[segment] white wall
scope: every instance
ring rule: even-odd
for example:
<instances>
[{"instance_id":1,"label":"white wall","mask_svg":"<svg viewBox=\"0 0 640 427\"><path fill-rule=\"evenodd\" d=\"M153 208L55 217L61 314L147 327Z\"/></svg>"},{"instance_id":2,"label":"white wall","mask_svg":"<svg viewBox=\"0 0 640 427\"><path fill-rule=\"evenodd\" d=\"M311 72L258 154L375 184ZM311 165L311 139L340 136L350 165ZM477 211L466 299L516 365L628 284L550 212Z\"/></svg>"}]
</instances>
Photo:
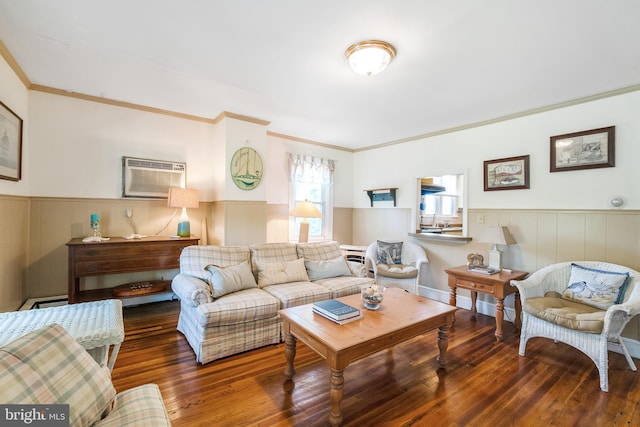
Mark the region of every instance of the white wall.
<instances>
[{"instance_id":1,"label":"white wall","mask_svg":"<svg viewBox=\"0 0 640 427\"><path fill-rule=\"evenodd\" d=\"M640 195L636 186L640 179L640 169L637 165L640 154L640 119L640 91L625 94L484 126L387 147L355 153L353 187L354 207L368 207L369 200L361 191L368 188L398 187L398 207L415 209L416 178L443 174L469 169L468 208L569 209L607 209L609 197L618 194L627 199L626 209L640 209ZM576 171L550 173L550 136L616 125L615 167ZM485 192L483 185L483 161L530 154L530 189Z\"/></svg>"},{"instance_id":2,"label":"white wall","mask_svg":"<svg viewBox=\"0 0 640 427\"><path fill-rule=\"evenodd\" d=\"M121 176L122 172L121 159L123 155L161 160L187 161L187 185L199 190L202 201L212 200L213 195L212 189L213 173L206 160L216 155L216 147L211 124L56 95L31 90L29 98L30 124L29 177L30 181L29 196L38 196L109 198L120 198L122 193Z\"/></svg>"}]
</instances>

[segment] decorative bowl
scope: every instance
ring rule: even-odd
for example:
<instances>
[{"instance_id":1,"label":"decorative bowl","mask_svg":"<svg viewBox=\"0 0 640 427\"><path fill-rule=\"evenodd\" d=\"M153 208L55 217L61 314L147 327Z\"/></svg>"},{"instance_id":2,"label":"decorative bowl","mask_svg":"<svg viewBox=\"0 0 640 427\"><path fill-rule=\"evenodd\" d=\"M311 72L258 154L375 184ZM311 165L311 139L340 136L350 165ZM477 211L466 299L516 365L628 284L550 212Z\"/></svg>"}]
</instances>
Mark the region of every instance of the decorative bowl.
<instances>
[{"instance_id":1,"label":"decorative bowl","mask_svg":"<svg viewBox=\"0 0 640 427\"><path fill-rule=\"evenodd\" d=\"M361 290L363 304L366 309L373 310L378 310L383 300L383 294L386 287L375 284L362 287Z\"/></svg>"}]
</instances>

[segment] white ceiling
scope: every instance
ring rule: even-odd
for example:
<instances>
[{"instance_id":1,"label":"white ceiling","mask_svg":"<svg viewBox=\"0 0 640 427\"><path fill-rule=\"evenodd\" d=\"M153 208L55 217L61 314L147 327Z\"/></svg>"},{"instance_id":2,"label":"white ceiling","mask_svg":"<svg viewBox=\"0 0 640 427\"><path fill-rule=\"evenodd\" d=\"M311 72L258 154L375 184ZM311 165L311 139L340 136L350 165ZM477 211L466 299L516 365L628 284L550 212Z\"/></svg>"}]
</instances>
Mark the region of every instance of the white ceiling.
<instances>
[{"instance_id":1,"label":"white ceiling","mask_svg":"<svg viewBox=\"0 0 640 427\"><path fill-rule=\"evenodd\" d=\"M35 84L209 118L226 111L269 121L268 131L352 149L374 146L640 85L640 1L634 0L366 0L0 0L0 38L31 82ZM380 39L392 43L398 54L384 73L367 78L350 71L343 52L351 43L367 39Z\"/></svg>"}]
</instances>

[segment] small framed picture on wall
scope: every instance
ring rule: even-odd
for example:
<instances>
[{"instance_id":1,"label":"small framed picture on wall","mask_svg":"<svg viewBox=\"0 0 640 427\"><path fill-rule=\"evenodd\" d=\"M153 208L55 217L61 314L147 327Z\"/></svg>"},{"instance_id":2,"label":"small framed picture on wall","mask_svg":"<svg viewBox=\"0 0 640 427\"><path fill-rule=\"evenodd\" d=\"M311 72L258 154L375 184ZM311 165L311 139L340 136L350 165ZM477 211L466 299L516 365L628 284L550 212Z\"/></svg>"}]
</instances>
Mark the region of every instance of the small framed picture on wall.
<instances>
[{"instance_id":1,"label":"small framed picture on wall","mask_svg":"<svg viewBox=\"0 0 640 427\"><path fill-rule=\"evenodd\" d=\"M529 155L521 156L491 160L484 161L484 191L523 189L529 189Z\"/></svg>"},{"instance_id":2,"label":"small framed picture on wall","mask_svg":"<svg viewBox=\"0 0 640 427\"><path fill-rule=\"evenodd\" d=\"M16 181L21 180L22 140L23 120L8 107L4 103L0 102L0 179Z\"/></svg>"},{"instance_id":3,"label":"small framed picture on wall","mask_svg":"<svg viewBox=\"0 0 640 427\"><path fill-rule=\"evenodd\" d=\"M570 171L575 170L599 168L611 167L615 167L615 126L601 128L555 136L550 137L550 172Z\"/></svg>"}]
</instances>

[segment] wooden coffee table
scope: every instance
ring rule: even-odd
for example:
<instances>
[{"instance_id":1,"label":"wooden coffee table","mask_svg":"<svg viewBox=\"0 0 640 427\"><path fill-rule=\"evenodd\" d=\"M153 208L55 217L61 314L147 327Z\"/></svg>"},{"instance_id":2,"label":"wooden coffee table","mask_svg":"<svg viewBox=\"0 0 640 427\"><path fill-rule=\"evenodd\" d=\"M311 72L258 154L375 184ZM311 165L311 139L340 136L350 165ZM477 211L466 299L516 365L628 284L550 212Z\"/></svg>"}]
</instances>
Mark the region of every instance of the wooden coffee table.
<instances>
[{"instance_id":1,"label":"wooden coffee table","mask_svg":"<svg viewBox=\"0 0 640 427\"><path fill-rule=\"evenodd\" d=\"M389 288L384 295L384 300L380 309L376 311L370 311L363 308L360 294L339 298L338 300L362 310L364 318L343 325L339 325L313 312L311 304L284 309L279 312L283 319L283 328L285 335L286 377L291 380L296 372L293 365L296 352L296 341L300 340L326 359L331 371L329 394L332 408L329 417L330 424L336 426L342 423L341 405L344 382L343 371L351 362L390 347L438 327L439 367L444 369L446 361L445 357L448 344L448 327L452 324L456 307L445 304L412 294L398 288Z\"/></svg>"}]
</instances>

